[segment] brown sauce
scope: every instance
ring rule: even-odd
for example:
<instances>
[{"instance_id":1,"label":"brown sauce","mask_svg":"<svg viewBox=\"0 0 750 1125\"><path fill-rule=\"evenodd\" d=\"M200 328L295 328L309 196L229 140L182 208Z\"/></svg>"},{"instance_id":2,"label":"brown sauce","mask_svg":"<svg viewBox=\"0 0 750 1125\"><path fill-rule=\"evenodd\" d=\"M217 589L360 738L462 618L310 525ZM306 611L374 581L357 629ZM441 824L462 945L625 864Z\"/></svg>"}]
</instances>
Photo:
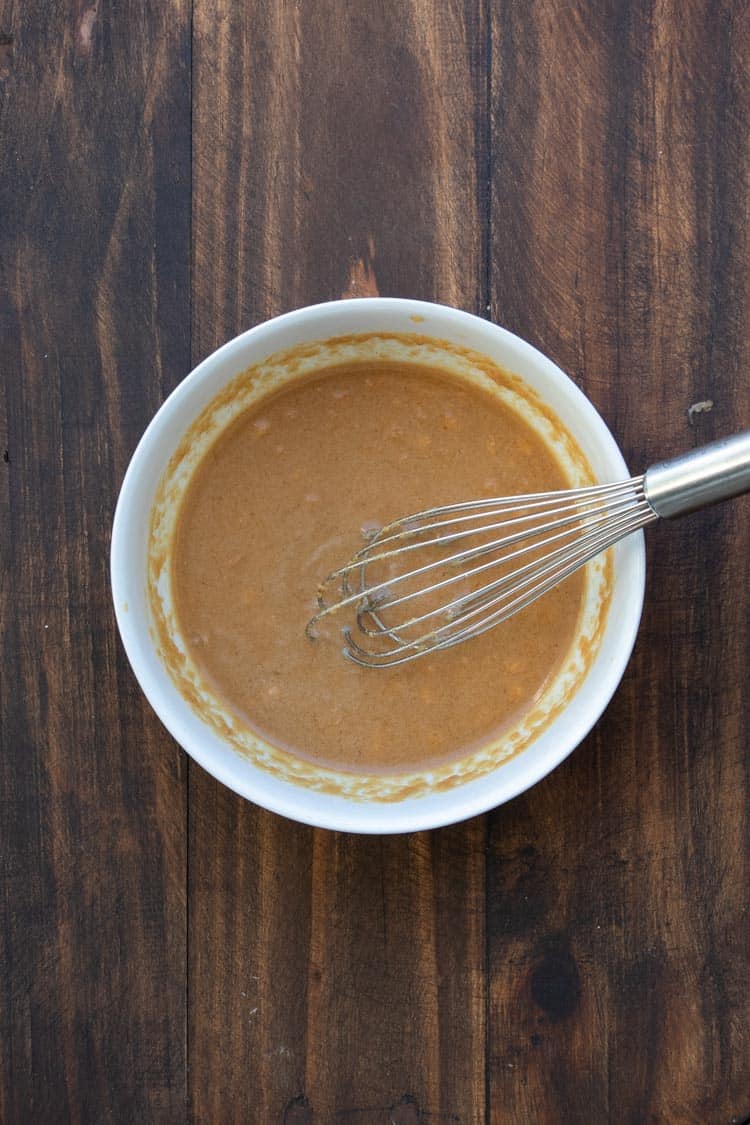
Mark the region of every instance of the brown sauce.
<instances>
[{"instance_id":1,"label":"brown sauce","mask_svg":"<svg viewBox=\"0 0 750 1125\"><path fill-rule=\"evenodd\" d=\"M171 559L174 604L179 626L200 673L229 708L267 741L302 758L339 769L372 772L403 771L460 758L503 731L533 706L573 642L583 594L583 576L576 575L527 610L473 641L393 669L363 670L341 656L340 621L326 618L318 641L310 641L304 633L321 579L361 547L360 528L435 505L475 498L567 487L568 481L549 448L517 414L487 393L431 369L383 362L336 367L290 385L240 415L217 439L199 463L181 505Z\"/></svg>"}]
</instances>

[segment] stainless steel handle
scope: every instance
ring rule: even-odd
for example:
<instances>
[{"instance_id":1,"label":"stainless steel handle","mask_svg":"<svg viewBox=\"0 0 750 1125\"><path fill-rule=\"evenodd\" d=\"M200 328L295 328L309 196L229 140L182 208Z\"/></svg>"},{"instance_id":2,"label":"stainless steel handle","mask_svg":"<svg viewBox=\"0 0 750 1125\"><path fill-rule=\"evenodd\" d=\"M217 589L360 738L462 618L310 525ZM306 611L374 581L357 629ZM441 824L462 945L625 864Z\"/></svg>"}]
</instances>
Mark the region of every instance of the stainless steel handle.
<instances>
[{"instance_id":1,"label":"stainless steel handle","mask_svg":"<svg viewBox=\"0 0 750 1125\"><path fill-rule=\"evenodd\" d=\"M653 466L647 470L644 480L645 496L659 517L677 516L750 491L750 429L734 436L714 442L699 449Z\"/></svg>"}]
</instances>

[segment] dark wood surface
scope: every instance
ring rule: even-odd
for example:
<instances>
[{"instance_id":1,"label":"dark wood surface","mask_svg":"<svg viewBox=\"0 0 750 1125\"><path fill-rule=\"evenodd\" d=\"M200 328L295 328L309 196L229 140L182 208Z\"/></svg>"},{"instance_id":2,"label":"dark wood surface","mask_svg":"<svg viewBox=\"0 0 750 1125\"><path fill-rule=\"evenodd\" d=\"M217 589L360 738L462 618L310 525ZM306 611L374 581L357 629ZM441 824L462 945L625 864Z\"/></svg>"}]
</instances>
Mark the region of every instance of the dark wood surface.
<instances>
[{"instance_id":1,"label":"dark wood surface","mask_svg":"<svg viewBox=\"0 0 750 1125\"><path fill-rule=\"evenodd\" d=\"M544 783L488 816L438 832L365 839L299 827L242 801L184 758L142 699L117 640L107 584L110 515L128 459L150 415L192 365L233 334L282 310L346 294L408 295L438 300L489 316L538 345L567 370L605 416L634 468L750 424L750 195L750 14L745 3L533 0L127 0L0 0L0 1121L2 1125L154 1122L404 1125L439 1123L727 1125L750 1121L750 643L748 585L750 502L740 501L649 533L647 605L635 654L615 700L585 743Z\"/></svg>"}]
</instances>

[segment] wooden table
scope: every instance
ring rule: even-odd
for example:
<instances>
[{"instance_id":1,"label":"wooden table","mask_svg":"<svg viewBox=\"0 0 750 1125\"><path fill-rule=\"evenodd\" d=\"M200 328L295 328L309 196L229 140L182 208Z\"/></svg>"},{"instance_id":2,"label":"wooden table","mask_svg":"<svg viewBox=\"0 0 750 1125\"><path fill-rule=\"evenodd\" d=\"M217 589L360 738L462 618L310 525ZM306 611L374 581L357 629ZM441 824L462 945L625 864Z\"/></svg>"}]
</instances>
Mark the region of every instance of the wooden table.
<instances>
[{"instance_id":1,"label":"wooden table","mask_svg":"<svg viewBox=\"0 0 750 1125\"><path fill-rule=\"evenodd\" d=\"M619 693L587 741L543 784L486 817L440 831L396 838L359 838L296 826L239 799L186 759L144 702L116 637L107 578L112 509L130 454L153 412L196 362L232 335L280 311L346 294L410 294L485 314L539 346L566 370L604 414L634 468L750 424L750 144L750 15L744 2L522 0L0 0L0 735L0 1121L5 1124L177 1122L345 1125L448 1123L729 1125L750 1119L750 782L748 576L750 504L743 500L649 532L648 595L637 648Z\"/></svg>"}]
</instances>

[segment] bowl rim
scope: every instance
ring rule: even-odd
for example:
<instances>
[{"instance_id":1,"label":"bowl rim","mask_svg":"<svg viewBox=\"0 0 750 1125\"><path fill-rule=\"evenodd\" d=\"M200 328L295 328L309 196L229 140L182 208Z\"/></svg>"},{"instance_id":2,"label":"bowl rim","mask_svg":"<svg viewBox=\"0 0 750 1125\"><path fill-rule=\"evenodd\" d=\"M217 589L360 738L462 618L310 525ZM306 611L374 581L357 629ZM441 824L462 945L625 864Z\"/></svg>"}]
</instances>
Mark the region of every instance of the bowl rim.
<instances>
[{"instance_id":1,"label":"bowl rim","mask_svg":"<svg viewBox=\"0 0 750 1125\"><path fill-rule=\"evenodd\" d=\"M339 300L301 307L258 324L230 340L208 355L176 386L150 420L131 457L121 485L113 521L110 555L111 586L116 619L123 646L139 685L160 720L188 755L217 779L239 795L271 811L312 826L359 833L388 834L425 830L455 823L486 812L525 792L559 765L580 744L604 712L618 686L630 658L639 627L645 589L645 551L642 531L627 539L629 587L625 618L620 623L615 656L600 669L595 701L585 708L575 706L577 696L544 730L565 729L557 748L534 756L536 740L479 782L459 783L445 793L378 803L324 793L289 782L280 782L233 749L230 757L215 754L209 740L196 739L184 718L164 697L152 677L148 650L155 654L147 622L123 608L130 578L128 525L138 518L138 494L148 454L193 388L245 353L249 345L257 347L304 320L312 327L349 316L354 321L364 308L374 321L372 328L350 332L353 336L388 330L375 324L378 314L405 314L404 334L422 335L430 318L441 321L431 334L438 341L441 325L467 332L466 345L483 354L482 338L498 344L551 379L583 415L614 472L630 475L617 443L594 405L565 373L541 351L508 330L474 314L440 304L406 298L370 297ZM328 325L330 329L308 339L329 339L346 332ZM280 339L265 355L281 352L288 346ZM149 518L151 511L140 511L140 520ZM250 364L238 364L236 374Z\"/></svg>"}]
</instances>

